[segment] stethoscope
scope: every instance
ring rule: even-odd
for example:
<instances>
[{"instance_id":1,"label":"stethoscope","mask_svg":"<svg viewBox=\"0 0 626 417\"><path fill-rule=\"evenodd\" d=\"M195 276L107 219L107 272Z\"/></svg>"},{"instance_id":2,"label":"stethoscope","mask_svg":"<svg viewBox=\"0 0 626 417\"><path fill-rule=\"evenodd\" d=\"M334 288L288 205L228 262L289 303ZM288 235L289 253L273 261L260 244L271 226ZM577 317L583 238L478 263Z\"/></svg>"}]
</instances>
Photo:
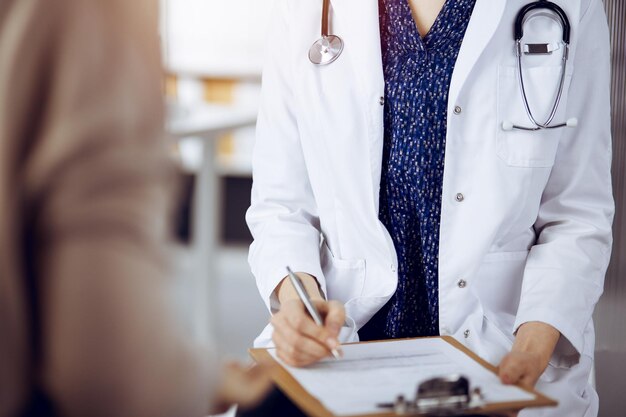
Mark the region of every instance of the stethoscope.
<instances>
[{"instance_id":1,"label":"stethoscope","mask_svg":"<svg viewBox=\"0 0 626 417\"><path fill-rule=\"evenodd\" d=\"M516 16L514 27L514 36L517 60L519 85L525 109L530 120L535 126L528 127L517 125L509 121L503 121L502 126L503 130L510 131L514 129L530 131L568 127L576 127L578 123L577 118L571 118L564 123L552 124L561 102L569 55L569 49L571 29L570 21L562 8L556 4L546 0L539 0L523 7ZM547 9L557 16L562 28L563 59L558 91L548 118L543 122L539 122L531 109L526 91L523 73L522 56L534 54L551 54L559 48L549 44L522 44L524 24L529 13L539 9ZM344 43L340 36L329 34L330 18L330 0L323 0L321 27L321 37L311 47L309 51L309 60L316 65L328 65L337 60L344 50Z\"/></svg>"},{"instance_id":2,"label":"stethoscope","mask_svg":"<svg viewBox=\"0 0 626 417\"><path fill-rule=\"evenodd\" d=\"M535 131L547 129L554 129L566 127L575 127L579 124L577 118L572 118L563 123L553 124L552 123L557 112L561 101L569 56L569 49L571 29L569 20L563 9L558 5L547 0L539 0L523 7L519 12L516 18L514 26L514 34L518 71L518 77L520 89L525 109L528 117L534 126L530 127L516 125L509 121L503 121L502 126L503 130L508 131L515 129L529 131ZM525 86L522 65L522 56L536 54L550 54L560 47L549 44L522 44L523 32L523 26L529 13L539 9L544 9L552 12L551 16L556 15L561 24L562 30L562 39L563 53L559 86L556 97L548 117L544 122L539 122L532 111L529 102Z\"/></svg>"},{"instance_id":3,"label":"stethoscope","mask_svg":"<svg viewBox=\"0 0 626 417\"><path fill-rule=\"evenodd\" d=\"M321 28L321 38L316 41L311 47L309 51L309 58L312 63L316 65L328 65L335 61L341 54L344 48L344 41L338 36L329 34L330 16L330 0L323 0Z\"/></svg>"}]
</instances>

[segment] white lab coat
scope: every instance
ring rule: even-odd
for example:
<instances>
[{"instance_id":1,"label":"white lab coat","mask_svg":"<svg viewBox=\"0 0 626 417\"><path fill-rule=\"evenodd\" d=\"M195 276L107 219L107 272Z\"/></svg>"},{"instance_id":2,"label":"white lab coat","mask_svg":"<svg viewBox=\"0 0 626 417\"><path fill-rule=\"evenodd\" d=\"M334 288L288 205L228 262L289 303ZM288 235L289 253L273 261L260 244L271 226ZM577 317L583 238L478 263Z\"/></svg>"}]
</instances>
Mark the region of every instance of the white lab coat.
<instances>
[{"instance_id":1,"label":"white lab coat","mask_svg":"<svg viewBox=\"0 0 626 417\"><path fill-rule=\"evenodd\" d=\"M536 132L503 131L502 122L530 125L519 93L512 31L516 13L528 0L477 0L451 81L441 215L439 261L440 334L451 335L495 365L511 349L516 329L525 322L542 321L560 330L562 337L538 388L560 401L560 408L524 412L528 416L594 416L597 412L597 394L587 383L594 352L593 309L603 289L603 281L610 255L613 206L610 175L611 153L609 94L609 35L601 0L556 0L566 11L572 23L572 41L563 97L555 121L578 117L579 127ZM332 0L332 31L345 39L345 52L335 63L324 67L313 66L306 55L310 46L320 35L321 0L277 0L271 26L253 167L255 184L247 220L254 237L249 259L261 293L270 310L276 307L273 291L285 275L285 266L315 275L326 297L342 301L357 330L390 299L397 286L397 260L390 234L378 219L383 140L383 80L377 0ZM533 110L543 118L549 113L560 77L561 49L552 55L524 56L527 89ZM561 36L560 25L551 19L539 18L526 22L524 42L557 42ZM270 345L272 328L268 326L256 342L257 346ZM348 338L356 340L354 328Z\"/></svg>"}]
</instances>

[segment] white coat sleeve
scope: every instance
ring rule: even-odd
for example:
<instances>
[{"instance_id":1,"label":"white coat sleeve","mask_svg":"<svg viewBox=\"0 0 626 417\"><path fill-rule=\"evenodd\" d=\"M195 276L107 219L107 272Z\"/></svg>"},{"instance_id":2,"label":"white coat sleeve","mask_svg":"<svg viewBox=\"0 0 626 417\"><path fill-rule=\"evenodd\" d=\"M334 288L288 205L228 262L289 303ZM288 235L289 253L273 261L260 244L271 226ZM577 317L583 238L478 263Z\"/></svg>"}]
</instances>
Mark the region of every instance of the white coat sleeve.
<instances>
[{"instance_id":1,"label":"white coat sleeve","mask_svg":"<svg viewBox=\"0 0 626 417\"><path fill-rule=\"evenodd\" d=\"M251 203L246 219L254 239L249 252L249 261L261 294L270 311L277 309L277 300L273 296L275 288L286 275L285 267L289 265L294 271L305 272L315 276L325 294L325 285L320 263L320 234L318 213L301 145L297 119L298 110L294 97L293 42L289 19L290 1L276 0L266 48L266 63L263 74L262 96L253 159L253 185ZM307 50L297 51L305 56Z\"/></svg>"},{"instance_id":2,"label":"white coat sleeve","mask_svg":"<svg viewBox=\"0 0 626 417\"><path fill-rule=\"evenodd\" d=\"M579 117L579 126L574 129L567 129L562 136L554 166L543 195L535 228L538 233L538 240L531 250L525 270L520 303L514 329L527 322L536 321L547 323L559 330L562 336L551 361L552 365L568 367L577 363L580 355L591 347L585 347L584 332L591 319L596 304L603 291L604 276L609 262L612 240L611 228L614 211L611 182L610 63L609 35L606 17L600 0L592 0L579 25L580 37L574 60L574 70L567 105L567 117Z\"/></svg>"}]
</instances>

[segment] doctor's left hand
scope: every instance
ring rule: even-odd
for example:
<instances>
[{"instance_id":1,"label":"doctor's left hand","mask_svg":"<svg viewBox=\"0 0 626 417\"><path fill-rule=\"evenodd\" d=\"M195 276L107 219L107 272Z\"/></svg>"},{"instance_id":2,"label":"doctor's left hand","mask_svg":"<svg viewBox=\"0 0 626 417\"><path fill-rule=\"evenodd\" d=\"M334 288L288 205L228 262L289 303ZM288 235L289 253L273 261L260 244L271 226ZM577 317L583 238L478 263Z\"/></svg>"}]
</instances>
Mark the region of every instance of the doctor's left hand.
<instances>
[{"instance_id":1,"label":"doctor's left hand","mask_svg":"<svg viewBox=\"0 0 626 417\"><path fill-rule=\"evenodd\" d=\"M516 340L510 353L503 358L498 368L498 373L502 382L506 384L517 384L530 389L534 388L537 382L547 367L560 336L560 332L550 325L540 322L528 322L519 327L516 336Z\"/></svg>"},{"instance_id":2,"label":"doctor's left hand","mask_svg":"<svg viewBox=\"0 0 626 417\"><path fill-rule=\"evenodd\" d=\"M299 367L310 365L322 359L331 355L331 349L338 348L339 344L338 336L346 317L343 304L336 301L327 301L323 299L315 278L310 275L298 273L304 284L313 302L323 318L325 326L318 326L308 314L289 280L284 280L277 290L281 306L278 312L273 315L271 322L274 329L272 338L277 350L278 357L289 365Z\"/></svg>"},{"instance_id":3,"label":"doctor's left hand","mask_svg":"<svg viewBox=\"0 0 626 417\"><path fill-rule=\"evenodd\" d=\"M501 380L505 384L515 384L530 389L534 388L540 377L544 372L553 353L560 336L560 332L550 325L540 322L528 322L519 327L516 336L516 340L510 353L503 358L498 368L498 374ZM507 414L507 417L516 417L517 413Z\"/></svg>"}]
</instances>

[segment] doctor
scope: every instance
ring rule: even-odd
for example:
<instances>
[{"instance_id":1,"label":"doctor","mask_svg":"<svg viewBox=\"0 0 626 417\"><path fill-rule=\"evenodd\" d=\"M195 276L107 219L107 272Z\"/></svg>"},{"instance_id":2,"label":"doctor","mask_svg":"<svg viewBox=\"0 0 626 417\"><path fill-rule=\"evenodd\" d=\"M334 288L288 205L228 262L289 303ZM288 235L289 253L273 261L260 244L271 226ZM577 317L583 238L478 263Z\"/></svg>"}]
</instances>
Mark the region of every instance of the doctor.
<instances>
[{"instance_id":1,"label":"doctor","mask_svg":"<svg viewBox=\"0 0 626 417\"><path fill-rule=\"evenodd\" d=\"M415 336L451 335L499 367L503 382L534 385L561 403L557 409L521 412L525 416L596 416L598 397L588 382L594 351L593 310L601 292L610 255L613 206L610 175L609 44L606 19L601 0L556 0L570 24L545 7L530 11L522 21L521 62L513 36L516 17L528 0L332 0L329 31L343 39L343 52L329 65L312 64L308 50L319 36L322 0L276 0L270 38L254 161L254 188L247 220L254 237L249 260L263 298L274 317L256 342L259 346L275 344L283 361L301 367L327 356L330 349L340 342ZM326 327L318 328L307 316L284 272L286 264L298 272L326 315Z\"/></svg>"}]
</instances>

